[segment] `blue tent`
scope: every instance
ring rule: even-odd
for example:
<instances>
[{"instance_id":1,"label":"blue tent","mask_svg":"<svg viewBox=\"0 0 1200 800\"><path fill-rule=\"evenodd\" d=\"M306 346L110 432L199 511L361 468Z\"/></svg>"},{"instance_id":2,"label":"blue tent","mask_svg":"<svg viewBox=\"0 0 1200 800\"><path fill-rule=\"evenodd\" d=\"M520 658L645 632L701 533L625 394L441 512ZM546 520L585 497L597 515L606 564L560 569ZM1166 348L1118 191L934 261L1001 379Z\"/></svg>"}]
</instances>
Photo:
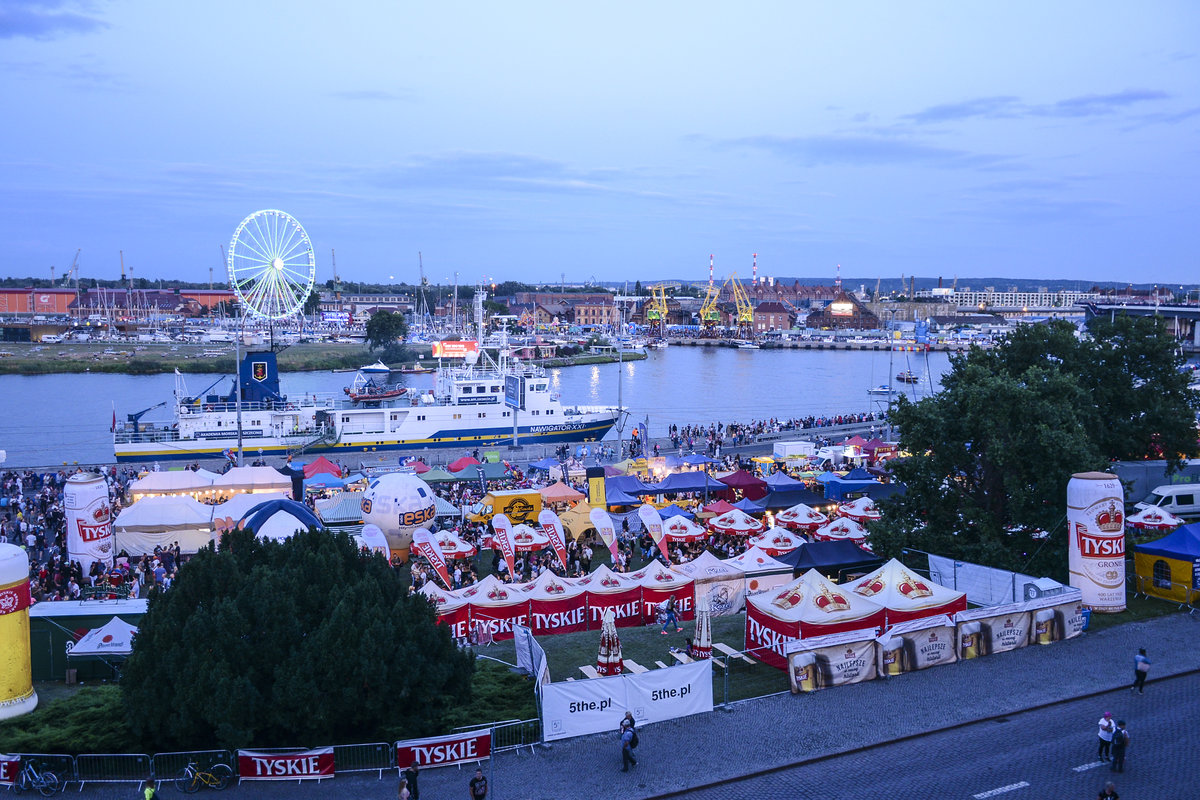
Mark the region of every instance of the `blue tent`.
<instances>
[{"instance_id":1,"label":"blue tent","mask_svg":"<svg viewBox=\"0 0 1200 800\"><path fill-rule=\"evenodd\" d=\"M606 493L621 492L629 494L643 494L651 491L643 481L635 475L626 475L609 477L605 479Z\"/></svg>"},{"instance_id":2,"label":"blue tent","mask_svg":"<svg viewBox=\"0 0 1200 800\"><path fill-rule=\"evenodd\" d=\"M529 466L533 469L537 469L547 471L561 467L561 463L555 459L547 457L535 462L532 462Z\"/></svg>"},{"instance_id":3,"label":"blue tent","mask_svg":"<svg viewBox=\"0 0 1200 800\"><path fill-rule=\"evenodd\" d=\"M757 502L765 508L770 509L786 509L801 503L811 506L821 505L827 502L823 496L802 486L798 488L773 491L769 492L767 496Z\"/></svg>"},{"instance_id":4,"label":"blue tent","mask_svg":"<svg viewBox=\"0 0 1200 800\"><path fill-rule=\"evenodd\" d=\"M851 470L843 479L847 481L874 481L876 478L860 466Z\"/></svg>"},{"instance_id":5,"label":"blue tent","mask_svg":"<svg viewBox=\"0 0 1200 800\"><path fill-rule=\"evenodd\" d=\"M664 462L666 467L670 469L676 469L686 464L685 459L673 454L665 456Z\"/></svg>"},{"instance_id":6,"label":"blue tent","mask_svg":"<svg viewBox=\"0 0 1200 800\"><path fill-rule=\"evenodd\" d=\"M649 490L658 493L701 492L707 488L709 492L727 492L731 489L724 484L714 479L706 473L701 471L675 473L668 476L661 483L649 485Z\"/></svg>"},{"instance_id":7,"label":"blue tent","mask_svg":"<svg viewBox=\"0 0 1200 800\"><path fill-rule=\"evenodd\" d=\"M280 512L284 512L296 518L301 523L309 528L324 529L324 525L305 504L291 500L283 499L267 501L253 507L247 515L241 526L245 530L249 530L258 533L271 517Z\"/></svg>"},{"instance_id":8,"label":"blue tent","mask_svg":"<svg viewBox=\"0 0 1200 800\"><path fill-rule=\"evenodd\" d=\"M749 514L758 514L763 512L767 507L760 501L754 501L747 498L744 498L731 505Z\"/></svg>"},{"instance_id":9,"label":"blue tent","mask_svg":"<svg viewBox=\"0 0 1200 800\"><path fill-rule=\"evenodd\" d=\"M640 505L642 502L639 497L631 495L617 488L610 489L606 487L606 491L605 496L607 505Z\"/></svg>"},{"instance_id":10,"label":"blue tent","mask_svg":"<svg viewBox=\"0 0 1200 800\"><path fill-rule=\"evenodd\" d=\"M340 488L346 485L346 481L334 475L327 473L320 473L303 480L303 487L305 491L317 489Z\"/></svg>"},{"instance_id":11,"label":"blue tent","mask_svg":"<svg viewBox=\"0 0 1200 800\"><path fill-rule=\"evenodd\" d=\"M689 520L694 519L694 514L673 503L659 510L660 517L664 520L673 517L679 516Z\"/></svg>"},{"instance_id":12,"label":"blue tent","mask_svg":"<svg viewBox=\"0 0 1200 800\"><path fill-rule=\"evenodd\" d=\"M850 495L856 496L865 495L872 496L871 491L883 485L863 470L855 470L867 476L868 479L851 479L849 475L845 477L835 476L825 484L825 495L827 499L838 500L848 499Z\"/></svg>"},{"instance_id":13,"label":"blue tent","mask_svg":"<svg viewBox=\"0 0 1200 800\"><path fill-rule=\"evenodd\" d=\"M1200 522L1181 526L1171 533L1155 541L1135 546L1135 553L1189 561L1200 559Z\"/></svg>"},{"instance_id":14,"label":"blue tent","mask_svg":"<svg viewBox=\"0 0 1200 800\"><path fill-rule=\"evenodd\" d=\"M707 457L701 454L694 454L683 457L683 463L694 466L712 463L717 463L717 460L712 458Z\"/></svg>"},{"instance_id":15,"label":"blue tent","mask_svg":"<svg viewBox=\"0 0 1200 800\"><path fill-rule=\"evenodd\" d=\"M804 483L790 476L783 472L776 472L764 478L770 490L776 490L792 488L804 488Z\"/></svg>"}]
</instances>

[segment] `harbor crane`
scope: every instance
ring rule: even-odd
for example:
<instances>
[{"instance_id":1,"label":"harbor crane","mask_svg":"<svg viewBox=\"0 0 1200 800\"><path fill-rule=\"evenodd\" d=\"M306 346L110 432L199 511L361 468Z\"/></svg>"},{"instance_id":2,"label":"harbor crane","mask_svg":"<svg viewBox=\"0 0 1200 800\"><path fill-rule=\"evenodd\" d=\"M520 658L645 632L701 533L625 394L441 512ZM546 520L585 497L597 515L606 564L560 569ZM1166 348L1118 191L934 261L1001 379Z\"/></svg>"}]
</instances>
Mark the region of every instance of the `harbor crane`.
<instances>
[{"instance_id":1,"label":"harbor crane","mask_svg":"<svg viewBox=\"0 0 1200 800\"><path fill-rule=\"evenodd\" d=\"M736 309L736 320L739 336L746 339L752 339L754 335L753 327L754 317L753 309L746 291L738 279L736 273L732 273L726 282L730 286Z\"/></svg>"},{"instance_id":2,"label":"harbor crane","mask_svg":"<svg viewBox=\"0 0 1200 800\"><path fill-rule=\"evenodd\" d=\"M645 309L645 319L654 334L661 338L665 337L668 313L668 299L667 294L668 290L675 291L681 288L681 284L677 282L659 282L646 287L651 291L651 300L647 302Z\"/></svg>"}]
</instances>

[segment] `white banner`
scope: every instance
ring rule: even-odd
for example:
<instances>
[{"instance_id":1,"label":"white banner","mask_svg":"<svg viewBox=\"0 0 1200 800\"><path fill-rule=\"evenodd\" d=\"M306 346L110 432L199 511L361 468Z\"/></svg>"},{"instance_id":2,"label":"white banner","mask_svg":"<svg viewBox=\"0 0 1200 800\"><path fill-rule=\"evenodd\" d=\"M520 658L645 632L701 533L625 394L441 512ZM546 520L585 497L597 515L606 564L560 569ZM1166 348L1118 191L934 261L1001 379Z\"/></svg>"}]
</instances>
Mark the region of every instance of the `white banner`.
<instances>
[{"instance_id":1,"label":"white banner","mask_svg":"<svg viewBox=\"0 0 1200 800\"><path fill-rule=\"evenodd\" d=\"M639 724L657 722L703 712L709 712L713 710L712 667L707 659L695 663L654 670L636 675L623 675L594 679L549 684L543 687L542 701L544 741L549 741L600 732L616 732L626 711L631 711Z\"/></svg>"},{"instance_id":2,"label":"white banner","mask_svg":"<svg viewBox=\"0 0 1200 800\"><path fill-rule=\"evenodd\" d=\"M515 648L518 668L524 669L535 678L535 688L539 691L544 684L550 683L550 678L547 658L544 650L536 640L530 628L522 625L513 625Z\"/></svg>"},{"instance_id":3,"label":"white banner","mask_svg":"<svg viewBox=\"0 0 1200 800\"><path fill-rule=\"evenodd\" d=\"M966 592L968 601L973 605L990 606L1031 600L1049 594L1064 591L1063 585L1048 578L1039 579L1029 575L956 560L941 556L928 555L930 580L945 587Z\"/></svg>"},{"instance_id":4,"label":"white banner","mask_svg":"<svg viewBox=\"0 0 1200 800\"><path fill-rule=\"evenodd\" d=\"M611 518L607 511L602 508L593 508L589 513L589 518L615 559L617 554L617 540L615 527Z\"/></svg>"}]
</instances>

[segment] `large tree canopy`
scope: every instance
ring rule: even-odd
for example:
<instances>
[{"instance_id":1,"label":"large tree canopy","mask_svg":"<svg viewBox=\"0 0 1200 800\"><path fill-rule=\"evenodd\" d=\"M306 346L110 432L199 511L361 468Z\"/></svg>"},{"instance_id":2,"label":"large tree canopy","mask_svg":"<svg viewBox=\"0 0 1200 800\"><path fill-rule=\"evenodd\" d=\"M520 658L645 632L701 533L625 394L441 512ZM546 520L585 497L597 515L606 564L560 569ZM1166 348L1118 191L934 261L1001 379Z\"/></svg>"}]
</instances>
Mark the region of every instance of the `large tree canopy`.
<instances>
[{"instance_id":1,"label":"large tree canopy","mask_svg":"<svg viewBox=\"0 0 1200 800\"><path fill-rule=\"evenodd\" d=\"M1093 319L1088 336L1077 336L1075 327L1067 322L1022 326L993 350L974 349L953 358L939 394L914 404L901 397L891 415L900 430L901 448L913 455L896 465L897 477L907 485L907 494L884 504L884 520L873 526L872 544L882 555L895 556L908 547L1012 569L1031 570L1063 576L1066 564L1065 489L1073 472L1104 469L1115 459L1165 458L1175 464L1197 452L1196 416L1200 400L1179 368L1183 360L1161 321L1145 318ZM1030 535L1038 530L1051 532L1047 539Z\"/></svg>"},{"instance_id":2,"label":"large tree canopy","mask_svg":"<svg viewBox=\"0 0 1200 800\"><path fill-rule=\"evenodd\" d=\"M397 313L386 310L375 312L368 320L365 333L366 342L371 350L383 349L402 340L407 334L407 325L402 314Z\"/></svg>"},{"instance_id":3,"label":"large tree canopy","mask_svg":"<svg viewBox=\"0 0 1200 800\"><path fill-rule=\"evenodd\" d=\"M121 680L130 724L138 737L160 749L181 748L310 745L388 740L435 733L447 710L468 701L474 661L455 647L445 626L436 626L434 610L422 596L408 596L382 556L362 557L349 536L315 532L300 533L281 543L260 541L250 532L236 531L223 536L220 551L204 550L182 568L170 591L153 597Z\"/></svg>"}]
</instances>

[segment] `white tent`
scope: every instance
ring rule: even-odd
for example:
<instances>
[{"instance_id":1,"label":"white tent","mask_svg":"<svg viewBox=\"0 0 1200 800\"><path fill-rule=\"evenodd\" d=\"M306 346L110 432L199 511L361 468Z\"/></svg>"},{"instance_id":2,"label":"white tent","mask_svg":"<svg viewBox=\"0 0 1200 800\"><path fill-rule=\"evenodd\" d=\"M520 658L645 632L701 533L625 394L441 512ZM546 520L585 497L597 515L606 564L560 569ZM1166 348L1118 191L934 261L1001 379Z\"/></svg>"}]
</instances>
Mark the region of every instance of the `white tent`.
<instances>
[{"instance_id":1,"label":"white tent","mask_svg":"<svg viewBox=\"0 0 1200 800\"><path fill-rule=\"evenodd\" d=\"M695 595L697 606L707 602L713 616L731 615L740 612L745 605L745 577L742 571L728 565L706 550L693 560L674 566L670 569L692 578L695 582Z\"/></svg>"},{"instance_id":2,"label":"white tent","mask_svg":"<svg viewBox=\"0 0 1200 800\"><path fill-rule=\"evenodd\" d=\"M757 546L753 546L734 558L723 559L723 563L742 571L745 575L746 582L745 591L747 597L761 593L782 585L792 580L793 570L792 566L776 559Z\"/></svg>"},{"instance_id":3,"label":"white tent","mask_svg":"<svg viewBox=\"0 0 1200 800\"><path fill-rule=\"evenodd\" d=\"M255 494L239 494L235 495L223 503L217 504L211 507L213 527L217 533L235 528L237 524L248 516L251 510L259 504L275 500L289 499L289 495L282 493L257 493Z\"/></svg>"},{"instance_id":4,"label":"white tent","mask_svg":"<svg viewBox=\"0 0 1200 800\"><path fill-rule=\"evenodd\" d=\"M190 496L178 495L174 496L146 496L126 508L118 515L113 524L116 551L135 556L153 552L156 545L167 546L178 541L182 552L193 553L206 546L212 539L211 509Z\"/></svg>"},{"instance_id":5,"label":"white tent","mask_svg":"<svg viewBox=\"0 0 1200 800\"><path fill-rule=\"evenodd\" d=\"M800 534L778 526L774 526L761 534L748 540L750 546L759 548L772 557L790 552L805 543L805 539Z\"/></svg>"},{"instance_id":6,"label":"white tent","mask_svg":"<svg viewBox=\"0 0 1200 800\"><path fill-rule=\"evenodd\" d=\"M270 516L262 524L256 533L257 538L270 540L281 541L289 538L299 531L305 531L309 529L309 524L285 510L281 509Z\"/></svg>"},{"instance_id":7,"label":"white tent","mask_svg":"<svg viewBox=\"0 0 1200 800\"><path fill-rule=\"evenodd\" d=\"M214 478L213 473L203 470L196 471L186 470L174 470L162 472L151 472L130 484L127 490L131 498L136 501L145 497L177 495L202 495L210 491Z\"/></svg>"},{"instance_id":8,"label":"white tent","mask_svg":"<svg viewBox=\"0 0 1200 800\"><path fill-rule=\"evenodd\" d=\"M132 651L132 640L138 631L137 627L117 617L113 617L109 622L98 628L88 631L71 649L68 655L73 657L92 656L128 656Z\"/></svg>"},{"instance_id":9,"label":"white tent","mask_svg":"<svg viewBox=\"0 0 1200 800\"><path fill-rule=\"evenodd\" d=\"M216 496L225 497L246 493L261 493L284 492L290 499L292 486L291 479L274 468L262 466L263 467L234 467L214 480L212 484L212 488Z\"/></svg>"},{"instance_id":10,"label":"white tent","mask_svg":"<svg viewBox=\"0 0 1200 800\"><path fill-rule=\"evenodd\" d=\"M849 540L860 546L867 546L868 530L858 522L846 517L838 517L813 532L812 537L814 541L830 541Z\"/></svg>"},{"instance_id":11,"label":"white tent","mask_svg":"<svg viewBox=\"0 0 1200 800\"><path fill-rule=\"evenodd\" d=\"M966 593L947 588L910 570L896 559L891 559L875 571L853 582L849 587L855 594L869 598L885 607L889 625L914 619L941 614L952 615L967 608Z\"/></svg>"}]
</instances>

